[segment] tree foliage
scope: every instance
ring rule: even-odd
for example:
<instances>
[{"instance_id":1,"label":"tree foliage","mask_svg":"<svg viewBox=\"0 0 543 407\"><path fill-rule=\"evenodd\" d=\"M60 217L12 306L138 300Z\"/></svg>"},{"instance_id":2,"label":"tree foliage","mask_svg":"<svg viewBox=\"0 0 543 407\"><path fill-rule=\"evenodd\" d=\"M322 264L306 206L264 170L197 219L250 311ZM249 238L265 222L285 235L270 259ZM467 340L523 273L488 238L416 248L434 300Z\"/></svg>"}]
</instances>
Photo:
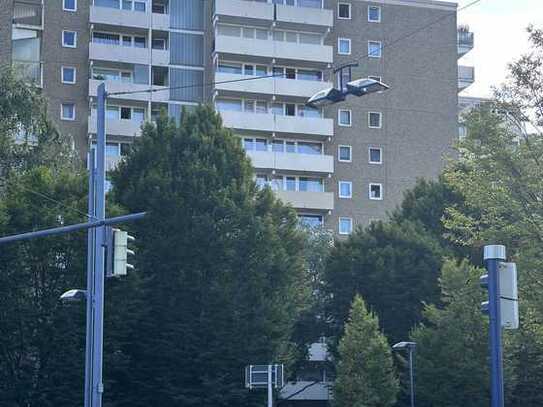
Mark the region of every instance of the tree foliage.
<instances>
[{"instance_id":1,"label":"tree foliage","mask_svg":"<svg viewBox=\"0 0 543 407\"><path fill-rule=\"evenodd\" d=\"M378 319L373 313L368 311L362 298L357 295L353 301L349 319L345 327L344 334L340 341L338 349L339 359L337 363L337 375L333 390L334 396L334 406L341 407L388 407L395 404L399 388L399 384L393 366L391 350L384 335L380 331Z\"/></svg>"},{"instance_id":2,"label":"tree foliage","mask_svg":"<svg viewBox=\"0 0 543 407\"><path fill-rule=\"evenodd\" d=\"M129 318L131 322L121 351L128 360L125 385L116 387L118 406L211 406L256 405L255 396L243 388L242 368L251 363L290 362L292 355L291 335L296 318L307 301L306 271L301 256L303 242L294 212L277 201L268 189L259 192L252 178L251 166L236 137L222 127L220 117L208 107L200 107L191 114L185 114L180 127L161 118L156 125L147 125L128 158L113 175L114 193L120 203L131 211L148 211L150 215L132 226L137 239L137 286Z\"/></svg>"}]
</instances>

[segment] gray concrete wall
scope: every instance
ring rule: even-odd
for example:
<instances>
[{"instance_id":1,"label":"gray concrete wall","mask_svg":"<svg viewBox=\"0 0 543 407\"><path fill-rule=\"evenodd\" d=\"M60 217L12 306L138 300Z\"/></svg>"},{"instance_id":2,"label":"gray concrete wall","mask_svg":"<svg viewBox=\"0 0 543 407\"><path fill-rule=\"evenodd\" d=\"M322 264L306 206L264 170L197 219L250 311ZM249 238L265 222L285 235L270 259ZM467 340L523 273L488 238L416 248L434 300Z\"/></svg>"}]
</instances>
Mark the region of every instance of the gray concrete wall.
<instances>
[{"instance_id":1,"label":"gray concrete wall","mask_svg":"<svg viewBox=\"0 0 543 407\"><path fill-rule=\"evenodd\" d=\"M49 116L54 122L62 133L71 135L79 152L84 156L87 150L89 103L88 94L89 62L89 0L77 0L77 12L62 11L62 0L48 0L45 2L44 19L43 44L42 52L44 64L44 94L47 100ZM60 120L60 105L64 102L72 102L76 104L76 121L66 121ZM61 83L61 69L63 65L76 67L77 71L76 84L70 85ZM62 47L62 30L71 30L77 32L77 49Z\"/></svg>"},{"instance_id":2,"label":"gray concrete wall","mask_svg":"<svg viewBox=\"0 0 543 407\"><path fill-rule=\"evenodd\" d=\"M13 4L13 0L2 0L0 4L0 67L7 66L11 65L11 34L12 20Z\"/></svg>"},{"instance_id":3,"label":"gray concrete wall","mask_svg":"<svg viewBox=\"0 0 543 407\"><path fill-rule=\"evenodd\" d=\"M336 195L335 210L326 219L327 227L338 232L338 217L353 217L354 226L366 227L372 219L382 219L401 202L404 191L412 186L419 177L436 178L444 166L444 156L452 154L451 146L457 134L457 67L456 18L454 11L430 8L371 3L363 1L352 0L352 20L335 20L335 28L326 42L336 48L334 58L336 65L357 60L361 65L353 71L353 78L366 77L370 75L380 76L391 88L388 92L359 98L350 97L346 102L329 107L326 111L326 116L336 119L335 135L332 142L327 145L327 153L335 156L335 174L329 184ZM366 58L368 40L375 40L394 44L382 50L382 58ZM337 195L338 180L353 181L353 199L339 199ZM352 127L341 127L337 125L337 113L339 108L352 109ZM337 148L339 144L352 145L352 163L337 162ZM368 4L380 5L382 9L382 23L368 23L367 14ZM378 111L383 113L383 125L381 129L368 129L368 111ZM337 37L351 38L352 56L337 55ZM383 165L368 164L368 150L370 146L383 148ZM368 186L370 182L383 183L383 201L369 200ZM401 41L396 40L448 14L449 15L438 23ZM337 0L325 2L337 15Z\"/></svg>"}]
</instances>

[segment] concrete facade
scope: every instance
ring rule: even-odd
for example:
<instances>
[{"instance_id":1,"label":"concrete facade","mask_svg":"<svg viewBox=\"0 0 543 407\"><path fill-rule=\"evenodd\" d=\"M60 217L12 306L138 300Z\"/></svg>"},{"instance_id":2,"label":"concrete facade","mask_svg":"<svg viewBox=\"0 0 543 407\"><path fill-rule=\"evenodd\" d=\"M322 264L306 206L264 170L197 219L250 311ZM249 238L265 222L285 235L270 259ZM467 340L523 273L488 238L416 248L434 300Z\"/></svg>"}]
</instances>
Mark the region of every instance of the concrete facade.
<instances>
[{"instance_id":1,"label":"concrete facade","mask_svg":"<svg viewBox=\"0 0 543 407\"><path fill-rule=\"evenodd\" d=\"M352 219L352 229L366 226L373 220L382 219L401 201L403 192L420 177L434 178L438 175L458 133L457 114L457 92L473 80L473 70L458 67L457 59L472 48L473 36L465 27L456 30L456 3L428 0L381 0L377 1L299 0L270 1L224 0L130 0L128 10L121 1L77 0L77 11L63 10L64 0L30 0L42 6L44 26L40 27L42 82L50 115L61 131L72 135L81 154L85 154L95 133L94 108L97 84L104 80L109 91L142 91L138 93L110 96L106 131L110 145L110 162L117 162L124 146L140 134L141 121L152 119L162 108L178 119L183 106L193 106L203 102L215 105L223 117L224 124L240 137L253 161L258 183L274 186L282 199L292 204L307 221L319 223L340 235L339 219ZM360 65L352 70L352 79L375 76L391 87L388 91L359 98L353 97L319 111L309 110L304 103L316 91L338 85L332 69L355 60ZM14 0L4 0L0 9L0 61L8 63L12 54L11 28ZM62 83L61 76L62 66L76 68L76 84ZM76 115L74 120L61 120L61 103L74 103ZM78 32L75 48L62 47L63 30ZM383 46L380 58L368 57L368 41L380 42ZM339 182L351 183L351 197L340 197ZM349 126L339 124L339 110L349 110L351 121ZM344 56L338 48L339 39L350 41L350 54ZM369 113L381 114L381 126L369 127ZM339 146L350 147L351 160L339 160ZM228 80L246 80L256 75L275 77L234 83L213 83ZM380 152L380 162L369 163L369 148ZM369 7L379 10L379 21L369 21ZM370 199L370 188L381 188L381 199ZM339 15L340 2L343 10L349 9L348 19ZM168 90L185 85L189 88ZM144 92L151 87L157 92Z\"/></svg>"}]
</instances>

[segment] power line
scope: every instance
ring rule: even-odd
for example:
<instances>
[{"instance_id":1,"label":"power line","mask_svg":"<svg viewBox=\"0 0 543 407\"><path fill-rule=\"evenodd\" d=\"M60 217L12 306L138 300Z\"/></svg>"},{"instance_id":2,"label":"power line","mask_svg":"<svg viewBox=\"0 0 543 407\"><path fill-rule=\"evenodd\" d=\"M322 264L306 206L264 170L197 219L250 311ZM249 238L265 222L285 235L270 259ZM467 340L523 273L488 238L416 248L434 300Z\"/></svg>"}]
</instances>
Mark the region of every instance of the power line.
<instances>
[{"instance_id":1,"label":"power line","mask_svg":"<svg viewBox=\"0 0 543 407\"><path fill-rule=\"evenodd\" d=\"M170 90L185 89L200 87L209 87L222 84L250 81L278 77L284 77L284 74L271 74L273 75L257 76L249 78L244 78L232 80L216 81L205 83L178 86L174 87L164 87L159 89L151 88L135 91L113 92L106 94L109 96L113 96L126 95L140 93L152 93ZM429 23L403 36L383 45L380 49L389 48L406 39L428 28L449 17L457 15L457 13L477 4L483 0L475 0L470 3ZM370 53L366 53L352 62L357 62L361 59L370 57Z\"/></svg>"}]
</instances>

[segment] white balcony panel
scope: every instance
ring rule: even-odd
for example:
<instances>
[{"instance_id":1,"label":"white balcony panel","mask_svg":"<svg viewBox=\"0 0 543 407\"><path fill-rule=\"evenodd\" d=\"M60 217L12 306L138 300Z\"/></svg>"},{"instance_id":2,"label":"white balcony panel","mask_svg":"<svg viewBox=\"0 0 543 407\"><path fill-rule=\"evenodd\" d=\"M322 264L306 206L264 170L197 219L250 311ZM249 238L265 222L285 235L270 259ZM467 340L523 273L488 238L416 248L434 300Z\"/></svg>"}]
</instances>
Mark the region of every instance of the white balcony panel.
<instances>
[{"instance_id":1,"label":"white balcony panel","mask_svg":"<svg viewBox=\"0 0 543 407\"><path fill-rule=\"evenodd\" d=\"M474 71L474 67L466 66L458 66L458 90L461 91L465 89L474 83L475 78Z\"/></svg>"},{"instance_id":2,"label":"white balcony panel","mask_svg":"<svg viewBox=\"0 0 543 407\"><path fill-rule=\"evenodd\" d=\"M300 117L278 116L271 114L248 113L244 112L227 111L221 113L224 125L228 127L243 130L284 133L291 134L300 134L333 137L333 120L324 118L306 118Z\"/></svg>"},{"instance_id":3,"label":"white balcony panel","mask_svg":"<svg viewBox=\"0 0 543 407\"><path fill-rule=\"evenodd\" d=\"M90 24L103 24L122 27L149 28L150 22L150 17L149 13L131 11L127 10L123 10L107 7L90 6Z\"/></svg>"},{"instance_id":4,"label":"white balcony panel","mask_svg":"<svg viewBox=\"0 0 543 407\"><path fill-rule=\"evenodd\" d=\"M144 48L124 47L120 46L96 43L89 43L89 58L92 60L97 60L138 64L151 64L156 65L167 66L169 63L169 50L152 50L152 57L151 57L149 48Z\"/></svg>"},{"instance_id":5,"label":"white balcony panel","mask_svg":"<svg viewBox=\"0 0 543 407\"><path fill-rule=\"evenodd\" d=\"M325 155L317 155L273 152L269 151L247 151L247 154L251 159L254 168L260 168L304 172L310 172L330 174L334 172L334 161L333 156Z\"/></svg>"},{"instance_id":6,"label":"white balcony panel","mask_svg":"<svg viewBox=\"0 0 543 407\"><path fill-rule=\"evenodd\" d=\"M291 400L311 400L315 401L320 400L328 400L332 399L331 394L331 383L320 382L313 384L315 382L305 381L300 381L296 382L292 382L286 383L284 387L280 391L280 398L284 399L288 397Z\"/></svg>"},{"instance_id":7,"label":"white balcony panel","mask_svg":"<svg viewBox=\"0 0 543 407\"><path fill-rule=\"evenodd\" d=\"M167 102L169 99L169 92L165 90L169 88L162 86L154 86L153 89L165 89L163 90L151 93L142 91L149 89L149 85L138 84L122 82L123 81L108 80L110 81L105 81L107 92L111 93L122 92L131 92L130 94L124 95L111 95L110 98L115 99L134 100L148 102L152 96L152 101L161 102ZM89 79L89 96L93 97L97 97L97 88L103 81L101 80ZM141 90L141 93L131 93Z\"/></svg>"},{"instance_id":8,"label":"white balcony panel","mask_svg":"<svg viewBox=\"0 0 543 407\"><path fill-rule=\"evenodd\" d=\"M330 82L303 80L298 80L275 77L276 78L262 78L258 79L253 76L223 73L219 72L215 74L216 90L232 93L249 93L261 95L277 95L307 99L322 90L334 86ZM226 81L235 81L236 79L240 82L220 83ZM241 81L243 78L248 80Z\"/></svg>"},{"instance_id":9,"label":"white balcony panel","mask_svg":"<svg viewBox=\"0 0 543 407\"><path fill-rule=\"evenodd\" d=\"M130 120L116 120L106 119L106 134L109 135L125 136L132 137L139 136L141 133L141 124ZM88 128L90 133L96 134L97 130L97 118L95 114L93 114L89 117Z\"/></svg>"},{"instance_id":10,"label":"white balcony panel","mask_svg":"<svg viewBox=\"0 0 543 407\"><path fill-rule=\"evenodd\" d=\"M276 191L277 196L286 203L290 204L293 208L300 209L322 210L324 211L333 210L334 206L334 194L331 192L321 192L299 191Z\"/></svg>"},{"instance_id":11,"label":"white balcony panel","mask_svg":"<svg viewBox=\"0 0 543 407\"><path fill-rule=\"evenodd\" d=\"M220 54L229 54L233 56L249 56L270 59L274 58L281 61L301 61L311 63L331 64L333 61L333 50L332 46L308 44L292 43L280 41L251 39L221 35L215 36L215 51Z\"/></svg>"},{"instance_id":12,"label":"white balcony panel","mask_svg":"<svg viewBox=\"0 0 543 407\"><path fill-rule=\"evenodd\" d=\"M245 0L215 0L215 15L219 20L220 22L243 23L252 21L258 24L257 20L268 25L273 21L274 15L274 8L272 4L254 1L248 2Z\"/></svg>"},{"instance_id":13,"label":"white balcony panel","mask_svg":"<svg viewBox=\"0 0 543 407\"><path fill-rule=\"evenodd\" d=\"M277 5L277 23L279 27L284 26L290 28L297 27L301 24L310 25L316 28L320 28L324 31L333 26L333 11L329 9L323 9L307 7L296 7L285 5Z\"/></svg>"},{"instance_id":14,"label":"white balcony panel","mask_svg":"<svg viewBox=\"0 0 543 407\"><path fill-rule=\"evenodd\" d=\"M170 15L166 14L152 13L152 26L151 28L158 30L169 30L170 28Z\"/></svg>"},{"instance_id":15,"label":"white balcony panel","mask_svg":"<svg viewBox=\"0 0 543 407\"><path fill-rule=\"evenodd\" d=\"M120 156L110 156L106 155L105 158L105 163L106 171L109 171L114 170L122 159L122 157Z\"/></svg>"}]
</instances>

